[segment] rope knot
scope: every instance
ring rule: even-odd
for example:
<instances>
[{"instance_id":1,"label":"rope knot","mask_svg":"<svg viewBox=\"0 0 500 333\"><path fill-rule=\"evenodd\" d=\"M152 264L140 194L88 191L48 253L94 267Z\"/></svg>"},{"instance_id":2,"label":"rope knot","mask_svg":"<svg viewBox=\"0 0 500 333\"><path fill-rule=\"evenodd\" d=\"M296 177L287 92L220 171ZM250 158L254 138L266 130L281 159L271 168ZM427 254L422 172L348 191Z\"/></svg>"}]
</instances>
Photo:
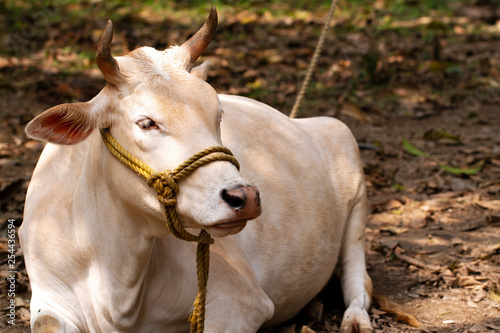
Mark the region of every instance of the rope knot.
<instances>
[{"instance_id":1,"label":"rope knot","mask_svg":"<svg viewBox=\"0 0 500 333\"><path fill-rule=\"evenodd\" d=\"M166 171L161 173L154 173L150 175L147 179L147 183L149 187L153 188L157 193L157 198L164 206L169 207L175 207L177 201L175 198L175 196L179 190L178 184L172 175L169 171Z\"/></svg>"}]
</instances>

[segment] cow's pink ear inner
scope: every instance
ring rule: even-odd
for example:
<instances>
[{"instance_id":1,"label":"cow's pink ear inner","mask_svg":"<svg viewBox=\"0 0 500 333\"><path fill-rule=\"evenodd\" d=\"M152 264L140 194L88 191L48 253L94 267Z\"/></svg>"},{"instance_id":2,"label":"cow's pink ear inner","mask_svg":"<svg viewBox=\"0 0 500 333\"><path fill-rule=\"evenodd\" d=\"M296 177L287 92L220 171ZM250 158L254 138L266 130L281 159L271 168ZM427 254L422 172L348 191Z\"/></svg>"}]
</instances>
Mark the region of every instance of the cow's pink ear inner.
<instances>
[{"instance_id":1,"label":"cow's pink ear inner","mask_svg":"<svg viewBox=\"0 0 500 333\"><path fill-rule=\"evenodd\" d=\"M80 143L91 134L95 127L95 121L92 120L89 103L74 103L72 104L65 104L59 105L45 111L41 114L33 119L26 127L26 132L29 137L57 144L70 145Z\"/></svg>"}]
</instances>

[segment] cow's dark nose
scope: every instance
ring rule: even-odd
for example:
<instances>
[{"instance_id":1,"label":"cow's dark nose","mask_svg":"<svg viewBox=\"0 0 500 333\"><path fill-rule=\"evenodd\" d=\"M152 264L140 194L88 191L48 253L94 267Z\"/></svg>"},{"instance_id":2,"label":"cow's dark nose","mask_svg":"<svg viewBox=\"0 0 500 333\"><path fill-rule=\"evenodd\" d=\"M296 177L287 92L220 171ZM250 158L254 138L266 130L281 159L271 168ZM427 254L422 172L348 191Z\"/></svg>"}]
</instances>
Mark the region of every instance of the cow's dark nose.
<instances>
[{"instance_id":1,"label":"cow's dark nose","mask_svg":"<svg viewBox=\"0 0 500 333\"><path fill-rule=\"evenodd\" d=\"M245 193L241 190L241 186L240 188L230 189L223 189L221 193L221 195L224 201L232 208L236 210L240 210L244 208L246 204L247 200Z\"/></svg>"},{"instance_id":2,"label":"cow's dark nose","mask_svg":"<svg viewBox=\"0 0 500 333\"><path fill-rule=\"evenodd\" d=\"M237 216L238 219L252 219L258 217L261 213L260 197L259 190L255 186L249 185L245 185L227 189L223 189L221 192L221 196L224 201L228 204Z\"/></svg>"}]
</instances>

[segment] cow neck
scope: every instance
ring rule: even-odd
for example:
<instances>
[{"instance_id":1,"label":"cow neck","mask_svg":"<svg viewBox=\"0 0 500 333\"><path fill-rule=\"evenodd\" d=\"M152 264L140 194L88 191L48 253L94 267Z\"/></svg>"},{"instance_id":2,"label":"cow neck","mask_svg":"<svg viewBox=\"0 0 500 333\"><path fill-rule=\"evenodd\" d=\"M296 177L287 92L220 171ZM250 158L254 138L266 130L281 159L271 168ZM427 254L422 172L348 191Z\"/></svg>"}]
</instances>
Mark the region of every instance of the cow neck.
<instances>
[{"instance_id":1,"label":"cow neck","mask_svg":"<svg viewBox=\"0 0 500 333\"><path fill-rule=\"evenodd\" d=\"M181 225L175 208L177 201L175 196L179 190L178 182L200 167L215 161L227 161L232 163L239 171L239 163L228 148L217 146L207 148L197 153L173 170L166 170L162 172L156 172L147 165L129 153L113 138L108 129L100 129L100 133L103 141L110 152L114 156L120 161L146 179L147 184L157 192L157 197L164 208L164 216L166 220L166 226L173 235L182 240L196 242L198 243L196 261L197 261L198 293L194 305L194 310L189 319L191 322L191 332L203 332L204 326L205 308L208 276L209 270L209 247L214 241L208 232L203 228L198 236L192 234L186 231Z\"/></svg>"}]
</instances>

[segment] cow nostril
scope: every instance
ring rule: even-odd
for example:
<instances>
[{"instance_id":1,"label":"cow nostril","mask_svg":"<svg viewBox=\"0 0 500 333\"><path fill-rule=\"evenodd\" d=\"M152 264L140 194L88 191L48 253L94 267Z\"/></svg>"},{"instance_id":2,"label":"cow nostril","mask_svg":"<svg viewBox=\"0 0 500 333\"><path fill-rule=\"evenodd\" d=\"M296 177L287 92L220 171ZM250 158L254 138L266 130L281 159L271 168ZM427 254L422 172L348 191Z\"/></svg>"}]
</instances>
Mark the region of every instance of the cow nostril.
<instances>
[{"instance_id":1,"label":"cow nostril","mask_svg":"<svg viewBox=\"0 0 500 333\"><path fill-rule=\"evenodd\" d=\"M246 197L244 193L244 192L239 189L232 189L228 190L224 188L221 192L221 196L224 201L231 207L235 209L243 209L246 203Z\"/></svg>"}]
</instances>

